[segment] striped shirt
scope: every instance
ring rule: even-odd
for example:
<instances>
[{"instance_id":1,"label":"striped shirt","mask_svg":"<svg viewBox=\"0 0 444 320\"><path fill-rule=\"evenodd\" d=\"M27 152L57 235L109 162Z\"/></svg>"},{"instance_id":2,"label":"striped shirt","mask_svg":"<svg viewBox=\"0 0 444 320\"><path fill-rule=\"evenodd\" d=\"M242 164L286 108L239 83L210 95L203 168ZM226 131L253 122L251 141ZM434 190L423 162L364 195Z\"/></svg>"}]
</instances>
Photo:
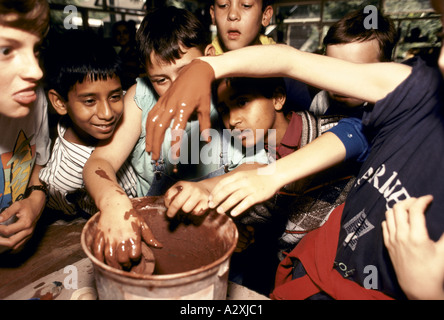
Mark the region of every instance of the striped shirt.
<instances>
[{"instance_id":1,"label":"striped shirt","mask_svg":"<svg viewBox=\"0 0 444 320\"><path fill-rule=\"evenodd\" d=\"M93 151L95 147L91 146L85 146L69 142L63 138L67 128L63 118L57 125L58 136L55 141L50 160L45 167L40 172L39 179L47 184L49 192L49 199L47 207L64 213L68 215L87 214L91 215L98 211L94 202L85 189L83 178L83 167ZM117 180L129 197L136 197L136 193L137 177L130 163L126 161L117 174Z\"/></svg>"}]
</instances>

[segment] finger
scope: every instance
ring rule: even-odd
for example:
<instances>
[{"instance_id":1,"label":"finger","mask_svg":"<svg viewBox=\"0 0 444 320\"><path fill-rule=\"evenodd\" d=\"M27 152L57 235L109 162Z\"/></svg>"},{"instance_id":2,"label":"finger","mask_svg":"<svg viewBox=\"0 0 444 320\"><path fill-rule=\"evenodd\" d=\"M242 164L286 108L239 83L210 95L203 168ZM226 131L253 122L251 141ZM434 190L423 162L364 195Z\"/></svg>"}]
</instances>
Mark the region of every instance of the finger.
<instances>
[{"instance_id":1,"label":"finger","mask_svg":"<svg viewBox=\"0 0 444 320\"><path fill-rule=\"evenodd\" d=\"M199 203L201 199L201 197L195 193L194 194L192 193L183 204L182 207L182 211L189 213L195 210Z\"/></svg>"},{"instance_id":2,"label":"finger","mask_svg":"<svg viewBox=\"0 0 444 320\"><path fill-rule=\"evenodd\" d=\"M210 137L209 130L207 130L211 128L210 109L211 101L211 97L208 97L210 98L204 100L200 106L198 108L197 113L198 111L198 116L199 126L201 134L204 139L204 141L208 142L210 141Z\"/></svg>"},{"instance_id":3,"label":"finger","mask_svg":"<svg viewBox=\"0 0 444 320\"><path fill-rule=\"evenodd\" d=\"M154 236L151 230L148 225L144 222L141 225L141 232L142 238L149 246L158 248L162 248L163 246Z\"/></svg>"},{"instance_id":4,"label":"finger","mask_svg":"<svg viewBox=\"0 0 444 320\"><path fill-rule=\"evenodd\" d=\"M387 221L384 220L381 225L382 229L384 243L388 250L389 248L390 250L391 245L389 237L389 232L387 228Z\"/></svg>"},{"instance_id":5,"label":"finger","mask_svg":"<svg viewBox=\"0 0 444 320\"><path fill-rule=\"evenodd\" d=\"M174 189L177 189L177 192L172 199L168 208L167 213L167 217L172 218L180 211L190 196L190 194L188 193L182 192L183 188L182 186L179 186Z\"/></svg>"},{"instance_id":6,"label":"finger","mask_svg":"<svg viewBox=\"0 0 444 320\"><path fill-rule=\"evenodd\" d=\"M171 204L177 195L181 190L175 185L170 188L169 188L165 194L164 199L164 203L167 208L169 208Z\"/></svg>"},{"instance_id":7,"label":"finger","mask_svg":"<svg viewBox=\"0 0 444 320\"><path fill-rule=\"evenodd\" d=\"M142 253L141 250L141 246L140 246L136 244L141 242L140 238L135 238L137 239L130 238L132 239L129 239L130 248L130 252L129 252L131 260L135 260L139 259Z\"/></svg>"},{"instance_id":8,"label":"finger","mask_svg":"<svg viewBox=\"0 0 444 320\"><path fill-rule=\"evenodd\" d=\"M104 249L105 243L104 236L103 232L98 232L100 233L96 234L93 242L92 249L93 254L99 261L104 262Z\"/></svg>"},{"instance_id":9,"label":"finger","mask_svg":"<svg viewBox=\"0 0 444 320\"><path fill-rule=\"evenodd\" d=\"M226 212L233 208L235 206L241 203L248 196L245 191L240 189L234 192L227 197L217 208L217 212L222 213Z\"/></svg>"},{"instance_id":10,"label":"finger","mask_svg":"<svg viewBox=\"0 0 444 320\"><path fill-rule=\"evenodd\" d=\"M426 225L425 213L428 207L433 200L433 196L428 195L419 198L413 203L409 211L409 217L410 227L412 234L416 239L420 239L424 240L429 238Z\"/></svg>"},{"instance_id":11,"label":"finger","mask_svg":"<svg viewBox=\"0 0 444 320\"><path fill-rule=\"evenodd\" d=\"M256 203L251 196L244 198L239 204L230 211L231 216L235 217L238 216L250 208Z\"/></svg>"},{"instance_id":12,"label":"finger","mask_svg":"<svg viewBox=\"0 0 444 320\"><path fill-rule=\"evenodd\" d=\"M127 241L121 241L116 247L116 253L117 261L124 269L128 269L131 267L130 256L130 246Z\"/></svg>"},{"instance_id":13,"label":"finger","mask_svg":"<svg viewBox=\"0 0 444 320\"><path fill-rule=\"evenodd\" d=\"M174 164L176 164L180 158L180 147L181 147L184 136L186 133L185 129L186 127L186 122L183 127L182 124L176 124L177 119L176 118L172 121L174 121L174 128L171 132L171 147L169 155L171 158L170 162Z\"/></svg>"},{"instance_id":14,"label":"finger","mask_svg":"<svg viewBox=\"0 0 444 320\"><path fill-rule=\"evenodd\" d=\"M235 178L232 176L221 179L216 185L211 192L209 198L209 208L215 208L220 206L221 202L231 196L234 192L238 191L241 187L239 183L235 183Z\"/></svg>"},{"instance_id":15,"label":"finger","mask_svg":"<svg viewBox=\"0 0 444 320\"><path fill-rule=\"evenodd\" d=\"M117 259L116 250L116 246L107 242L106 241L104 249L104 253L105 263L110 266L117 269L121 270L122 268Z\"/></svg>"},{"instance_id":16,"label":"finger","mask_svg":"<svg viewBox=\"0 0 444 320\"><path fill-rule=\"evenodd\" d=\"M153 108L148 114L146 122L146 130L145 147L147 152L151 152L152 151L152 147L154 128L156 124L157 123L155 123L159 116L157 112L158 108L158 107L162 102L161 103L162 99L161 97L159 100Z\"/></svg>"},{"instance_id":17,"label":"finger","mask_svg":"<svg viewBox=\"0 0 444 320\"><path fill-rule=\"evenodd\" d=\"M193 212L193 214L197 216L201 216L206 212L207 212L209 208L208 207L208 201L202 199L194 209Z\"/></svg>"},{"instance_id":18,"label":"finger","mask_svg":"<svg viewBox=\"0 0 444 320\"><path fill-rule=\"evenodd\" d=\"M396 238L399 240L404 240L407 238L409 231L409 224L408 213L407 211L414 200L411 198L408 199L394 205L393 208L393 220L395 225L396 231Z\"/></svg>"},{"instance_id":19,"label":"finger","mask_svg":"<svg viewBox=\"0 0 444 320\"><path fill-rule=\"evenodd\" d=\"M387 210L385 215L386 217L386 221L385 219L386 225L386 227L388 236L388 240L392 243L393 243L396 235L396 226L394 218L393 209L388 209L390 210Z\"/></svg>"},{"instance_id":20,"label":"finger","mask_svg":"<svg viewBox=\"0 0 444 320\"><path fill-rule=\"evenodd\" d=\"M142 243L142 253L144 264L144 273L147 274L151 274L154 272L155 266L155 257L152 250L144 243Z\"/></svg>"}]
</instances>

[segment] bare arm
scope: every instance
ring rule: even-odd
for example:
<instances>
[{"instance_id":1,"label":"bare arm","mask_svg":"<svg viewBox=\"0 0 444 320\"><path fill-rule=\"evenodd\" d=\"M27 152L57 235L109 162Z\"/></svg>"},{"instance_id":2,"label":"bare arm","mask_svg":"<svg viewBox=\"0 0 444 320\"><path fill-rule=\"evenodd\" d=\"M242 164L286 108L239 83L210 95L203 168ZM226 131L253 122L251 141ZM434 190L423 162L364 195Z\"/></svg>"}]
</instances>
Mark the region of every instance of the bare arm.
<instances>
[{"instance_id":1,"label":"bare arm","mask_svg":"<svg viewBox=\"0 0 444 320\"><path fill-rule=\"evenodd\" d=\"M94 200L101 214L93 246L93 253L99 259L116 268L130 267L132 260L136 260L141 254L141 243L142 237L149 245L156 246L161 245L155 241L149 228L143 220L133 209L131 201L124 191L117 182L116 173L130 154L141 133L141 121L142 113L133 100L135 85L127 92L124 102L125 107L123 117L112 138L104 144L97 147L85 165L83 175L86 188Z\"/></svg>"},{"instance_id":2,"label":"bare arm","mask_svg":"<svg viewBox=\"0 0 444 320\"><path fill-rule=\"evenodd\" d=\"M345 159L346 151L342 141L333 133L327 132L319 137L309 144L287 156L278 160L274 163L262 168L235 173L230 176L223 176L213 189L210 196L210 208L217 208L218 212L223 213L233 208L230 215L237 216L255 204L262 202L270 198L282 187L287 184L304 178L310 175L324 170L341 162Z\"/></svg>"},{"instance_id":3,"label":"bare arm","mask_svg":"<svg viewBox=\"0 0 444 320\"><path fill-rule=\"evenodd\" d=\"M321 55L304 52L289 46L280 44L271 46L250 46L218 56L201 57L200 59L210 64L214 71L216 79L235 76L259 77L282 76L296 79L322 89L357 98L374 103L383 98L397 87L401 82L407 78L411 71L410 67L402 64L394 63L384 63L358 64ZM264 61L268 63L259 63Z\"/></svg>"},{"instance_id":4,"label":"bare arm","mask_svg":"<svg viewBox=\"0 0 444 320\"><path fill-rule=\"evenodd\" d=\"M411 74L411 68L405 65L394 63L357 64L329 57L303 52L287 45L261 45L246 47L228 52L218 56L200 57L186 66L167 92L160 99L153 109L147 121L147 137L146 150L153 153L153 159L158 159L165 130L173 119L175 124L184 125L190 115L196 110L199 116L200 126L201 131L208 128L210 122L209 115L211 96L211 82L215 79L238 76L249 77L291 77L319 88L371 102L375 102L383 98Z\"/></svg>"}]
</instances>

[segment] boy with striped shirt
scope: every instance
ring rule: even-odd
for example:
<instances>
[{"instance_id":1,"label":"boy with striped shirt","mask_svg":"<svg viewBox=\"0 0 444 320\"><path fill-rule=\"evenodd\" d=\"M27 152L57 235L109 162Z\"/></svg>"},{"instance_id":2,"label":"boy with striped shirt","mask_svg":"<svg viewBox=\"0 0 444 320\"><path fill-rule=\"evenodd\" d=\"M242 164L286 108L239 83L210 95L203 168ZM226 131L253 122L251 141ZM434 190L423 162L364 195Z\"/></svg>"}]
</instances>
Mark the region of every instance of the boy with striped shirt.
<instances>
[{"instance_id":1,"label":"boy with striped shirt","mask_svg":"<svg viewBox=\"0 0 444 320\"><path fill-rule=\"evenodd\" d=\"M48 96L55 111L62 116L59 121L57 127L58 136L55 141L50 160L44 169L40 173L40 179L47 184L50 196L47 207L71 216L76 215L88 217L97 211L94 201L88 194L84 186L83 177L83 167L99 141L107 139L111 137L123 113L123 93L119 75L121 71L120 62L112 46L108 45L99 37L93 33L75 30L62 35L62 39L58 41L45 58L47 62L48 84ZM117 174L119 183L129 197L135 197L137 181L133 168L127 161Z\"/></svg>"}]
</instances>

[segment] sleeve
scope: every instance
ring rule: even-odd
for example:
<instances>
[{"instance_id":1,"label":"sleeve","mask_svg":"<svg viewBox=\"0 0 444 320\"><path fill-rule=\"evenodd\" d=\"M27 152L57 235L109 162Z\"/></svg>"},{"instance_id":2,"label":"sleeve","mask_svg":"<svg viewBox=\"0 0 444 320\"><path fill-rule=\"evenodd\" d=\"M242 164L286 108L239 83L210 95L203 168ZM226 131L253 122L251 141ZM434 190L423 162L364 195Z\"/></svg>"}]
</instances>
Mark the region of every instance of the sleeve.
<instances>
[{"instance_id":1,"label":"sleeve","mask_svg":"<svg viewBox=\"0 0 444 320\"><path fill-rule=\"evenodd\" d=\"M346 160L353 159L359 162L364 162L368 156L369 152L369 144L363 132L363 126L361 120L357 118L344 118L339 121L337 125L326 132L332 132L341 140L344 145L346 149Z\"/></svg>"}]
</instances>

